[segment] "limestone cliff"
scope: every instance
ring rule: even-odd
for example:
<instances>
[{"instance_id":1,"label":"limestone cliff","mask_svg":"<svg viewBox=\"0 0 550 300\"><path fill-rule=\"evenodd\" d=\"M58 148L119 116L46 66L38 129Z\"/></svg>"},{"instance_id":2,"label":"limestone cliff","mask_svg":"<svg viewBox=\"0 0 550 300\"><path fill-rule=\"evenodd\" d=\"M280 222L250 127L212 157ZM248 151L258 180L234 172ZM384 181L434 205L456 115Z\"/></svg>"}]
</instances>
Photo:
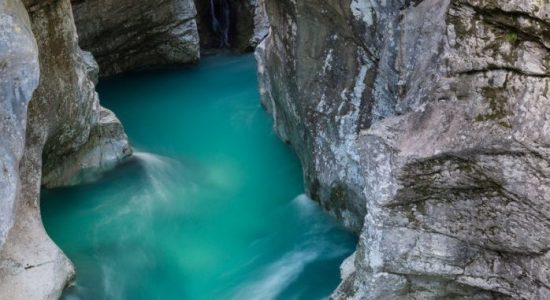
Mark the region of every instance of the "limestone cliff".
<instances>
[{"instance_id":1,"label":"limestone cliff","mask_svg":"<svg viewBox=\"0 0 550 300\"><path fill-rule=\"evenodd\" d=\"M20 189L20 181L18 171L20 162L23 155L25 140L26 117L27 106L38 83L39 78L38 53L36 42L31 30L30 20L24 7L18 0L1 0L0 5L0 119L0 141L0 161L1 165L0 174L0 247L2 246L10 229L14 222L13 212Z\"/></svg>"},{"instance_id":2,"label":"limestone cliff","mask_svg":"<svg viewBox=\"0 0 550 300\"><path fill-rule=\"evenodd\" d=\"M196 12L193 0L172 0L152 1L130 0L72 0L75 19L82 48L93 53L99 64L101 77L131 70L141 69L156 66L180 64L195 62L200 58L199 39L195 18Z\"/></svg>"},{"instance_id":3,"label":"limestone cliff","mask_svg":"<svg viewBox=\"0 0 550 300\"><path fill-rule=\"evenodd\" d=\"M267 9L271 24L271 33L257 51L263 103L273 116L278 134L293 145L302 161L309 194L353 229L362 229L357 252L343 266L344 281L332 297L337 299L550 299L550 110L550 2L510 0L425 0L421 1L341 0L313 1L267 0Z\"/></svg>"},{"instance_id":4,"label":"limestone cliff","mask_svg":"<svg viewBox=\"0 0 550 300\"><path fill-rule=\"evenodd\" d=\"M368 127L372 118L372 102L369 87L373 85L376 70L373 60L358 33L359 28L349 27L354 15L345 1L324 1L321 5L316 1L265 1L271 26L271 33L259 47L257 54L259 66L260 88L263 104L272 114L276 130L283 140L291 143L298 154L303 166L307 192L312 198L320 201L323 206L336 215L350 228L356 231L360 231L366 211L366 204L362 195L364 183L359 166L360 159L356 138L360 130Z\"/></svg>"},{"instance_id":5,"label":"limestone cliff","mask_svg":"<svg viewBox=\"0 0 550 300\"><path fill-rule=\"evenodd\" d=\"M75 183L84 171L106 167L127 156L131 153L124 131L112 113L100 107L92 78L97 71L91 56L79 49L69 0L42 1L38 0L0 0L0 41L0 67L3 71L0 75L0 114L1 153L3 169L0 221L0 299L56 299L74 273L71 263L50 239L43 228L39 208L39 199L41 184L53 186Z\"/></svg>"}]
</instances>

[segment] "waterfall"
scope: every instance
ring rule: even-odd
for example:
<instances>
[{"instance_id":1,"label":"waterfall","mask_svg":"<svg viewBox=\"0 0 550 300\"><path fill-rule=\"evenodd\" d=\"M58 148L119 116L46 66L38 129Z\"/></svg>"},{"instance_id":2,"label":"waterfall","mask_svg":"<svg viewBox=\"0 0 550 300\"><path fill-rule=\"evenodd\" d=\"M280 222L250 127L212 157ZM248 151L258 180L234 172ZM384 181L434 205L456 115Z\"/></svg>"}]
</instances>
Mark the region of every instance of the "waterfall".
<instances>
[{"instance_id":1,"label":"waterfall","mask_svg":"<svg viewBox=\"0 0 550 300\"><path fill-rule=\"evenodd\" d=\"M217 34L220 41L220 48L226 48L230 47L229 40L230 18L230 7L229 0L210 0L210 4L212 21L212 27L213 31Z\"/></svg>"}]
</instances>

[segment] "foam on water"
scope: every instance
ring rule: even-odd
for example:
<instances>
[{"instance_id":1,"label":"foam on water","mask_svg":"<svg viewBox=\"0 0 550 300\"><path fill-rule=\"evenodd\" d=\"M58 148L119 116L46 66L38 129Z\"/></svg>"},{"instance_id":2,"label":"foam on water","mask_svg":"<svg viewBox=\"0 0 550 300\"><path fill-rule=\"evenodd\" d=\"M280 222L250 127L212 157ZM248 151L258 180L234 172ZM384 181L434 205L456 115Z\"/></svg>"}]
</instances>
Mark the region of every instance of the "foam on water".
<instances>
[{"instance_id":1,"label":"foam on water","mask_svg":"<svg viewBox=\"0 0 550 300\"><path fill-rule=\"evenodd\" d=\"M295 280L303 270L304 266L319 256L318 250L312 249L307 249L309 250L294 251L284 256L278 261L268 266L261 276L260 279L242 287L232 298L236 300L241 299L245 299L253 294L256 299L275 299L285 288L289 286L291 282Z\"/></svg>"},{"instance_id":2,"label":"foam on water","mask_svg":"<svg viewBox=\"0 0 550 300\"><path fill-rule=\"evenodd\" d=\"M303 234L309 238L304 238L298 246L286 253L278 260L266 266L259 276L251 281L241 286L239 290L232 296L233 300L250 298L250 295L254 295L254 299L279 299L283 291L298 278L308 264L317 259L327 259L340 257L349 253L349 248L336 244L328 238L324 238L324 234L330 232L330 230L338 230L338 226L332 222L316 223ZM291 202L291 209L297 211L301 220L305 222L319 218L323 213L317 205L305 195L301 194ZM297 299L301 299L300 295L298 294L288 298ZM303 299L311 299L307 297Z\"/></svg>"},{"instance_id":3,"label":"foam on water","mask_svg":"<svg viewBox=\"0 0 550 300\"><path fill-rule=\"evenodd\" d=\"M47 231L75 264L77 271L77 284L63 295L64 299L198 299L322 299L327 297L339 282L339 263L354 250L355 237L340 227L303 193L301 166L291 150L273 134L271 121L259 104L253 55L208 57L198 66L183 70L142 73L112 79L101 84L99 91L103 104L114 111L123 122L131 142L137 150L133 158L95 182L79 186L43 192L42 203L43 218Z\"/></svg>"}]
</instances>

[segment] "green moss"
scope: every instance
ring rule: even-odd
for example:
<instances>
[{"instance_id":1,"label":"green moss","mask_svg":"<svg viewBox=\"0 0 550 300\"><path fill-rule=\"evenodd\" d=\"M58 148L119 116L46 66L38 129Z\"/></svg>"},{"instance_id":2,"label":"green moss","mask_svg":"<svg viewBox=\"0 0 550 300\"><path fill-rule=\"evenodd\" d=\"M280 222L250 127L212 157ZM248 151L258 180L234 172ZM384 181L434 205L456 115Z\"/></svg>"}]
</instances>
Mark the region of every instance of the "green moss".
<instances>
[{"instance_id":1,"label":"green moss","mask_svg":"<svg viewBox=\"0 0 550 300\"><path fill-rule=\"evenodd\" d=\"M507 128L511 128L511 124L506 119L509 113L506 97L501 94L501 89L497 88L489 87L484 87L482 90L482 94L485 100L488 102L490 111L486 113L477 115L475 120L479 122L490 121L496 121L502 126Z\"/></svg>"},{"instance_id":2,"label":"green moss","mask_svg":"<svg viewBox=\"0 0 550 300\"><path fill-rule=\"evenodd\" d=\"M518 59L517 54L517 50L513 48L512 51L503 50L502 45L510 45L517 46L520 42L520 37L518 33L514 32L498 31L494 33L501 37L487 42L483 49L483 51L488 55L493 56L500 55L504 59L506 63L512 66L516 63ZM499 67L497 66L490 66L493 67Z\"/></svg>"},{"instance_id":3,"label":"green moss","mask_svg":"<svg viewBox=\"0 0 550 300\"><path fill-rule=\"evenodd\" d=\"M306 178L306 182L311 182L310 184L306 185L308 188L308 195L313 199L316 201L317 201L321 198L320 191L320 183L318 179L314 178L311 181L311 176L309 176Z\"/></svg>"},{"instance_id":4,"label":"green moss","mask_svg":"<svg viewBox=\"0 0 550 300\"><path fill-rule=\"evenodd\" d=\"M518 41L518 34L515 32L510 32L506 34L504 38L505 38L506 41L512 44L516 44Z\"/></svg>"},{"instance_id":5,"label":"green moss","mask_svg":"<svg viewBox=\"0 0 550 300\"><path fill-rule=\"evenodd\" d=\"M458 18L454 18L453 16L452 24L454 25L455 31L456 32L458 36L463 36L468 35L466 34L470 32L469 31L465 24L463 22L464 20Z\"/></svg>"},{"instance_id":6,"label":"green moss","mask_svg":"<svg viewBox=\"0 0 550 300\"><path fill-rule=\"evenodd\" d=\"M331 206L334 210L338 217L341 217L341 213L346 209L346 199L347 197L345 188L341 185L340 184L336 184L331 188L330 197L330 204Z\"/></svg>"}]
</instances>

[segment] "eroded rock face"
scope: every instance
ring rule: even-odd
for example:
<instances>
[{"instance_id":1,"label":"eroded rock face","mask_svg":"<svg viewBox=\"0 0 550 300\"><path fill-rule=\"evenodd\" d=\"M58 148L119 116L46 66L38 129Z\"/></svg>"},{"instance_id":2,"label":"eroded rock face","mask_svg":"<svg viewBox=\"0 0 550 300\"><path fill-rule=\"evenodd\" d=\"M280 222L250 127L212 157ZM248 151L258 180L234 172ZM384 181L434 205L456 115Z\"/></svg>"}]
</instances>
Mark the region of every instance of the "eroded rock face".
<instances>
[{"instance_id":1,"label":"eroded rock face","mask_svg":"<svg viewBox=\"0 0 550 300\"><path fill-rule=\"evenodd\" d=\"M14 222L13 218L17 196L20 190L19 165L24 150L27 106L38 83L39 78L38 55L38 50L31 28L29 17L23 5L17 0L1 0L0 6L0 121L0 158L0 250L7 235Z\"/></svg>"},{"instance_id":2,"label":"eroded rock face","mask_svg":"<svg viewBox=\"0 0 550 300\"><path fill-rule=\"evenodd\" d=\"M73 0L73 9L81 47L86 50L92 52L99 64L101 76L111 75L127 71L157 66L190 63L197 62L200 57L199 38L195 18L196 12L193 0L173 0L151 1L129 0Z\"/></svg>"},{"instance_id":3,"label":"eroded rock face","mask_svg":"<svg viewBox=\"0 0 550 300\"><path fill-rule=\"evenodd\" d=\"M92 78L95 72L91 57L79 48L69 0L41 1L26 0L24 5L17 0L5 0L2 4L6 10L0 10L0 25L8 27L7 38L7 47L0 46L2 54L8 53L9 62L0 64L8 69L7 86L1 85L0 93L8 96L0 101L4 118L0 121L1 136L14 137L6 143L3 139L1 145L12 152L8 156L11 160L2 161L8 182L7 197L1 199L2 206L15 206L10 210L2 211L1 229L6 228L6 224L13 223L0 250L0 299L57 299L74 274L72 264L48 236L43 227L39 209L41 183L54 186L74 183L74 178L84 170L103 167L132 153L119 121L109 112L100 107ZM47 175L55 172L55 181ZM42 183L42 173L47 176ZM11 199L15 199L15 204L10 204ZM41 76L38 82L38 68ZM32 94L32 100L25 106Z\"/></svg>"},{"instance_id":4,"label":"eroded rock face","mask_svg":"<svg viewBox=\"0 0 550 300\"><path fill-rule=\"evenodd\" d=\"M427 0L421 1L331 0L314 7L314 1L270 1L267 6L272 32L258 52L263 101L273 116L277 130L283 138L293 144L302 160L309 193L355 230L365 218L357 253L343 267L344 280L332 298L341 299L550 299L550 138L548 134L550 126L550 2L510 0Z\"/></svg>"},{"instance_id":5,"label":"eroded rock face","mask_svg":"<svg viewBox=\"0 0 550 300\"><path fill-rule=\"evenodd\" d=\"M354 29L348 26L353 17L348 1L299 1L284 0L280 1L265 1L271 27L271 33L258 48L257 53L262 101L264 105L273 116L275 129L283 140L292 143L303 165L307 192L312 198L320 201L321 205L337 216L351 229L360 231L366 211L366 206L362 193L364 182L360 172L358 147L356 141L357 133L370 124L372 104L369 86L373 85L376 67L361 39L354 35Z\"/></svg>"},{"instance_id":6,"label":"eroded rock face","mask_svg":"<svg viewBox=\"0 0 550 300\"><path fill-rule=\"evenodd\" d=\"M269 21L265 6L265 0L249 0L254 10L254 27L253 34L249 40L250 47L256 48L265 38L269 33Z\"/></svg>"}]
</instances>

